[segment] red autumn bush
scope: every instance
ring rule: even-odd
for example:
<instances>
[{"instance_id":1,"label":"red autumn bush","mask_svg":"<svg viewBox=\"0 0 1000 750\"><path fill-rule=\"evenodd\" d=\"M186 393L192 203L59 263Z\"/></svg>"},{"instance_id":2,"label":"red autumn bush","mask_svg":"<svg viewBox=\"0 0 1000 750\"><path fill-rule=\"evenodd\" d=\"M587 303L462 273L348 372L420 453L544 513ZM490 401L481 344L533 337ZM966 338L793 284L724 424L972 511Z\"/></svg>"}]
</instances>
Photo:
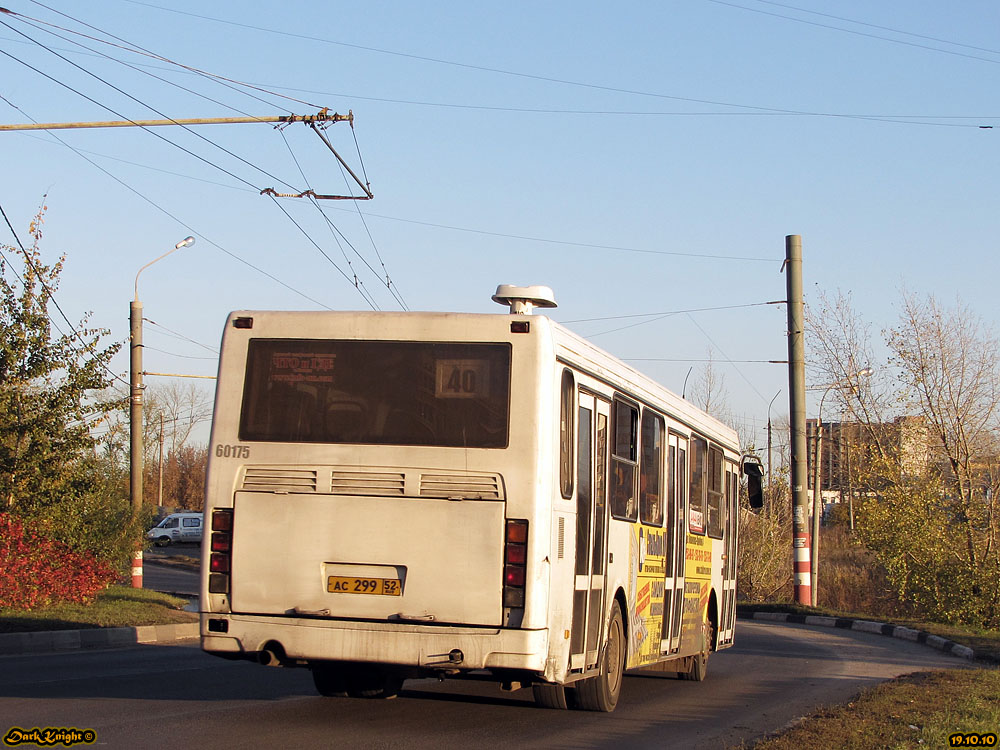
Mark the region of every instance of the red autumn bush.
<instances>
[{"instance_id":1,"label":"red autumn bush","mask_svg":"<svg viewBox=\"0 0 1000 750\"><path fill-rule=\"evenodd\" d=\"M0 513L0 606L27 610L63 602L88 602L117 577L116 571L108 564L89 553L74 552L63 544L38 534L21 520L9 514Z\"/></svg>"}]
</instances>

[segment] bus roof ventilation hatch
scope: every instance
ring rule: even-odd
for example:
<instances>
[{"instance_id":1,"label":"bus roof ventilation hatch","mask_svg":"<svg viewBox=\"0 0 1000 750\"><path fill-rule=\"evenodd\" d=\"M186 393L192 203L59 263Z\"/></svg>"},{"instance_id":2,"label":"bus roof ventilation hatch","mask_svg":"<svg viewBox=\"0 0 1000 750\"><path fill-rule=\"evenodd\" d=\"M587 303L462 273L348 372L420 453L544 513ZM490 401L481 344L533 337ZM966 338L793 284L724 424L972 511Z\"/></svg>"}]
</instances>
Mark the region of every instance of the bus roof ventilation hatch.
<instances>
[{"instance_id":1,"label":"bus roof ventilation hatch","mask_svg":"<svg viewBox=\"0 0 1000 750\"><path fill-rule=\"evenodd\" d=\"M497 287L496 292L492 297L493 302L510 307L510 313L514 315L530 315L533 308L553 308L557 307L553 291L550 287L538 285L532 286L518 286L506 284L502 284Z\"/></svg>"}]
</instances>

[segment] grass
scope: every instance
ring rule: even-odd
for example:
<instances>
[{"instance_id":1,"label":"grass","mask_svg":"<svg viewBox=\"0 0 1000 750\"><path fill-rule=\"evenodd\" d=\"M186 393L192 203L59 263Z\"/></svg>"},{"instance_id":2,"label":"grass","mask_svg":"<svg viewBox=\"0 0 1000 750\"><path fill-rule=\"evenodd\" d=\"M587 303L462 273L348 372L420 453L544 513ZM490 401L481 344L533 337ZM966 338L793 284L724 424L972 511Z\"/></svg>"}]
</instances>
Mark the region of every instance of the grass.
<instances>
[{"instance_id":1,"label":"grass","mask_svg":"<svg viewBox=\"0 0 1000 750\"><path fill-rule=\"evenodd\" d=\"M134 626L191 622L197 619L197 614L181 610L188 602L184 599L144 589L135 589L121 585L113 585L98 594L94 602L88 605L68 603L29 611L0 607L0 632L18 632Z\"/></svg>"},{"instance_id":2,"label":"grass","mask_svg":"<svg viewBox=\"0 0 1000 750\"><path fill-rule=\"evenodd\" d=\"M898 678L862 692L855 700L843 706L822 710L785 732L756 743L753 750L803 750L837 748L848 750L869 750L873 748L950 748L949 738L953 733L994 734L1000 729L1000 670L988 668L917 673Z\"/></svg>"}]
</instances>

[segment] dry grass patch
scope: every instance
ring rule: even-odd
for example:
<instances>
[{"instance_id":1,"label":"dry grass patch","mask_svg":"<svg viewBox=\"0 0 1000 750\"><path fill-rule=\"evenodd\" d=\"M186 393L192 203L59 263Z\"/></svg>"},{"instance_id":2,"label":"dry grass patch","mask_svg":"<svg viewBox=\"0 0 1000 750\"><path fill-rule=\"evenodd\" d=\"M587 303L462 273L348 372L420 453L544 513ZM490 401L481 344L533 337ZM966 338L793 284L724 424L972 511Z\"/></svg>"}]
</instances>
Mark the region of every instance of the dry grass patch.
<instances>
[{"instance_id":1,"label":"dry grass patch","mask_svg":"<svg viewBox=\"0 0 1000 750\"><path fill-rule=\"evenodd\" d=\"M843 706L822 710L781 734L754 744L754 750L802 750L838 748L846 750L870 750L874 748L946 748L953 733L996 733L1000 727L1000 671L993 669L963 669L912 674L884 683L863 692L853 701Z\"/></svg>"}]
</instances>

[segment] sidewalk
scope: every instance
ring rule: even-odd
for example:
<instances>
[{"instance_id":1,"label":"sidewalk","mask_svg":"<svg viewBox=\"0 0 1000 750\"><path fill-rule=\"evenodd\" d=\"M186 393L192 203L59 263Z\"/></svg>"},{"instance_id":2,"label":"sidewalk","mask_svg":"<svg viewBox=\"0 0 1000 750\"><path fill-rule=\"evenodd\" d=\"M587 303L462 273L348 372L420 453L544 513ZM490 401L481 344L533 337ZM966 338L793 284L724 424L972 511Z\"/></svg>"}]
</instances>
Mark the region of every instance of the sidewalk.
<instances>
[{"instance_id":1,"label":"sidewalk","mask_svg":"<svg viewBox=\"0 0 1000 750\"><path fill-rule=\"evenodd\" d=\"M0 634L0 655L15 655L68 650L116 648L141 644L161 644L197 638L199 634L199 623L195 621L188 623L126 627L8 633Z\"/></svg>"}]
</instances>

